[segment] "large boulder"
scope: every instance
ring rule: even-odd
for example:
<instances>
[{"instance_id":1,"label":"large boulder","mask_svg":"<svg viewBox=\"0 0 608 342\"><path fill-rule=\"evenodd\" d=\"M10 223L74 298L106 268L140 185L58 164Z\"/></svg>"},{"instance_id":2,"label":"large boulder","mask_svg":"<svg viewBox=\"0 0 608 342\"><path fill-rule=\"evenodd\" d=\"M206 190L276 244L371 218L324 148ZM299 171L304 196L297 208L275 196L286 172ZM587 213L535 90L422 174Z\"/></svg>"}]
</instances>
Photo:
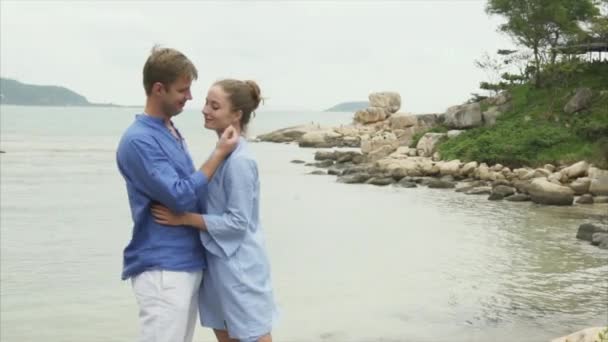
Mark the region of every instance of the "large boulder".
<instances>
[{"instance_id":1,"label":"large boulder","mask_svg":"<svg viewBox=\"0 0 608 342\"><path fill-rule=\"evenodd\" d=\"M588 170L590 181L589 192L596 196L608 196L608 170L603 170L593 167Z\"/></svg>"},{"instance_id":2,"label":"large boulder","mask_svg":"<svg viewBox=\"0 0 608 342\"><path fill-rule=\"evenodd\" d=\"M399 93L393 92L378 92L369 94L369 107L376 107L385 108L388 114L389 115L395 113L400 109L401 105L401 97Z\"/></svg>"},{"instance_id":3,"label":"large boulder","mask_svg":"<svg viewBox=\"0 0 608 342\"><path fill-rule=\"evenodd\" d=\"M562 170L562 174L566 174L569 178L576 178L586 176L589 168L589 164L585 161L581 161L579 162L574 164Z\"/></svg>"},{"instance_id":4,"label":"large boulder","mask_svg":"<svg viewBox=\"0 0 608 342\"><path fill-rule=\"evenodd\" d=\"M572 205L574 198L574 191L568 187L563 186L552 183L543 178L537 178L532 181L532 184L527 188L533 202L542 204L557 205Z\"/></svg>"},{"instance_id":5,"label":"large boulder","mask_svg":"<svg viewBox=\"0 0 608 342\"><path fill-rule=\"evenodd\" d=\"M461 164L460 160L453 160L451 161L443 162L439 162L436 164L439 168L440 172L440 175L444 176L447 175L454 176L458 176L460 173L460 164Z\"/></svg>"},{"instance_id":6,"label":"large boulder","mask_svg":"<svg viewBox=\"0 0 608 342\"><path fill-rule=\"evenodd\" d=\"M564 112L569 113L574 113L589 108L593 94L592 90L589 88L578 88L575 94L567 103L564 108Z\"/></svg>"},{"instance_id":7,"label":"large boulder","mask_svg":"<svg viewBox=\"0 0 608 342\"><path fill-rule=\"evenodd\" d=\"M503 114L497 106L494 106L487 109L487 110L482 113L483 122L485 126L494 126L496 123L497 118Z\"/></svg>"},{"instance_id":8,"label":"large boulder","mask_svg":"<svg viewBox=\"0 0 608 342\"><path fill-rule=\"evenodd\" d=\"M363 124L369 124L379 122L384 120L390 115L385 108L381 107L369 107L362 110L357 111L354 118L355 122Z\"/></svg>"},{"instance_id":9,"label":"large boulder","mask_svg":"<svg viewBox=\"0 0 608 342\"><path fill-rule=\"evenodd\" d=\"M394 113L389 119L390 126L392 130L404 129L418 125L418 120L417 116L403 113Z\"/></svg>"},{"instance_id":10,"label":"large boulder","mask_svg":"<svg viewBox=\"0 0 608 342\"><path fill-rule=\"evenodd\" d=\"M582 195L588 193L589 191L591 180L587 177L583 177L577 179L568 185L570 188L574 190L576 196L577 195Z\"/></svg>"},{"instance_id":11,"label":"large boulder","mask_svg":"<svg viewBox=\"0 0 608 342\"><path fill-rule=\"evenodd\" d=\"M416 149L418 151L418 155L424 157L430 157L436 152L438 144L442 141L447 138L447 133L426 133L418 142Z\"/></svg>"},{"instance_id":12,"label":"large boulder","mask_svg":"<svg viewBox=\"0 0 608 342\"><path fill-rule=\"evenodd\" d=\"M468 104L449 107L445 114L445 123L448 127L458 129L468 128L481 126L483 122L483 119L479 103Z\"/></svg>"}]
</instances>

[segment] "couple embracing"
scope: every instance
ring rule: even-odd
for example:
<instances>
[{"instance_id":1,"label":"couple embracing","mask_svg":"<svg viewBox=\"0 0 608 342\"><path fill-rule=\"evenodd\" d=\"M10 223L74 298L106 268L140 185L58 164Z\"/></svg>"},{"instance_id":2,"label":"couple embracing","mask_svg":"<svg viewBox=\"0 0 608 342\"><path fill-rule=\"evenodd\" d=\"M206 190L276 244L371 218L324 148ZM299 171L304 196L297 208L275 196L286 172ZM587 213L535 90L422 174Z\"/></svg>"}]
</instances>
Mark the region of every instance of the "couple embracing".
<instances>
[{"instance_id":1,"label":"couple embracing","mask_svg":"<svg viewBox=\"0 0 608 342\"><path fill-rule=\"evenodd\" d=\"M260 87L254 82L229 79L219 80L209 88L202 111L206 128L217 133L218 139L216 147L204 164L196 168L180 132L171 120L182 111L187 101L192 100L191 83L199 77L196 67L185 55L174 49L154 47L143 68L143 83L146 94L145 111L138 115L122 136L117 150L117 163L126 185L133 224L132 237L124 251L122 279L130 279L139 308L140 342L170 342L191 341L199 312L201 325L213 329L218 341L270 342L272 325L276 315L269 265L259 214L260 185L257 164L243 135L252 116L261 101Z\"/></svg>"}]
</instances>

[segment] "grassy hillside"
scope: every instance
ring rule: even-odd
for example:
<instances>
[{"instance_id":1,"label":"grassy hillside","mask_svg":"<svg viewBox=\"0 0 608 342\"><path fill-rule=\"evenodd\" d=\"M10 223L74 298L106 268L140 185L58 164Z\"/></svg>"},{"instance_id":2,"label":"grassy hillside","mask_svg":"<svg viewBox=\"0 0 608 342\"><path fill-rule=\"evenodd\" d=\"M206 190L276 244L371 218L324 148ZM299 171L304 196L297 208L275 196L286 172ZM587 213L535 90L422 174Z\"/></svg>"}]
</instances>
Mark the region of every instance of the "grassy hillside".
<instances>
[{"instance_id":1,"label":"grassy hillside","mask_svg":"<svg viewBox=\"0 0 608 342\"><path fill-rule=\"evenodd\" d=\"M457 137L449 140L438 147L443 159L460 159L464 161L474 160L491 164L499 163L513 167L525 165L536 166L548 163L558 164L586 160L604 168L608 168L608 62L580 65L577 72L556 74L552 87L536 88L527 84L514 86L509 90L513 96L511 109L499 117L495 126L471 129ZM569 115L562 110L578 87L590 87L593 91L592 105L589 109Z\"/></svg>"}]
</instances>

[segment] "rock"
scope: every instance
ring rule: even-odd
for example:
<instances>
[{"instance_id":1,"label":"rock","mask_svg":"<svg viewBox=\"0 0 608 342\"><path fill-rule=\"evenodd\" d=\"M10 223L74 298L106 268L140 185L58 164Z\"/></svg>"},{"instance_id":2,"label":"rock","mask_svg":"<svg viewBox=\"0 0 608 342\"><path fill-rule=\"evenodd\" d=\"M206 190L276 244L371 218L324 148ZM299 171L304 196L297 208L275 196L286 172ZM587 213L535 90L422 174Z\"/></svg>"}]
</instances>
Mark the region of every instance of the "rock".
<instances>
[{"instance_id":1,"label":"rock","mask_svg":"<svg viewBox=\"0 0 608 342\"><path fill-rule=\"evenodd\" d=\"M314 159L319 161L328 160L336 160L337 158L336 152L334 151L317 151L316 153L315 151Z\"/></svg>"},{"instance_id":2,"label":"rock","mask_svg":"<svg viewBox=\"0 0 608 342\"><path fill-rule=\"evenodd\" d=\"M416 147L417 153L419 156L426 157L431 157L436 151L438 144L447 138L447 134L443 133L426 133L419 141Z\"/></svg>"},{"instance_id":3,"label":"rock","mask_svg":"<svg viewBox=\"0 0 608 342\"><path fill-rule=\"evenodd\" d=\"M338 177L337 181L341 183L352 184L363 183L370 179L371 177L369 174L365 173L357 173L353 174L343 175L339 177Z\"/></svg>"},{"instance_id":4,"label":"rock","mask_svg":"<svg viewBox=\"0 0 608 342\"><path fill-rule=\"evenodd\" d=\"M401 97L399 93L395 92L378 92L369 94L369 107L376 107L385 108L389 115L396 112L400 109L401 105Z\"/></svg>"},{"instance_id":5,"label":"rock","mask_svg":"<svg viewBox=\"0 0 608 342\"><path fill-rule=\"evenodd\" d=\"M505 167L501 164L496 164L490 168L491 171L498 172L503 171L501 170Z\"/></svg>"},{"instance_id":6,"label":"rock","mask_svg":"<svg viewBox=\"0 0 608 342\"><path fill-rule=\"evenodd\" d=\"M491 193L489 197L488 196L488 200L501 200L505 197L502 194L498 193Z\"/></svg>"},{"instance_id":7,"label":"rock","mask_svg":"<svg viewBox=\"0 0 608 342\"><path fill-rule=\"evenodd\" d=\"M492 106L482 113L482 120L484 125L487 126L494 126L496 123L498 117L499 117L504 113L496 106Z\"/></svg>"},{"instance_id":8,"label":"rock","mask_svg":"<svg viewBox=\"0 0 608 342\"><path fill-rule=\"evenodd\" d=\"M447 181L436 179L431 179L431 181L430 179L426 185L430 188L441 189L455 188L455 183Z\"/></svg>"},{"instance_id":9,"label":"rock","mask_svg":"<svg viewBox=\"0 0 608 342\"><path fill-rule=\"evenodd\" d=\"M529 195L521 193L519 193L506 197L505 199L506 201L519 202L530 201L531 199Z\"/></svg>"},{"instance_id":10,"label":"rock","mask_svg":"<svg viewBox=\"0 0 608 342\"><path fill-rule=\"evenodd\" d=\"M550 164L547 164L542 167L550 172L554 172L556 168L554 165Z\"/></svg>"},{"instance_id":11,"label":"rock","mask_svg":"<svg viewBox=\"0 0 608 342\"><path fill-rule=\"evenodd\" d=\"M597 246L599 246L604 240L608 240L608 233L600 232L592 234L591 244Z\"/></svg>"},{"instance_id":12,"label":"rock","mask_svg":"<svg viewBox=\"0 0 608 342\"><path fill-rule=\"evenodd\" d=\"M512 187L504 185L496 185L492 190L492 194L495 194L500 195L503 197L507 197L516 193L516 189Z\"/></svg>"},{"instance_id":13,"label":"rock","mask_svg":"<svg viewBox=\"0 0 608 342\"><path fill-rule=\"evenodd\" d=\"M336 158L336 162L339 163L353 162L354 163L361 162L357 160L363 157L363 155L362 154L356 151L337 151L335 152Z\"/></svg>"},{"instance_id":14,"label":"rock","mask_svg":"<svg viewBox=\"0 0 608 342\"><path fill-rule=\"evenodd\" d=\"M590 195L590 194L586 194L581 196L575 201L575 203L580 204L593 204L594 202L593 196Z\"/></svg>"},{"instance_id":15,"label":"rock","mask_svg":"<svg viewBox=\"0 0 608 342\"><path fill-rule=\"evenodd\" d=\"M301 136L298 141L300 147L326 148L340 146L342 145L340 139L344 136L330 129L325 130L320 130L308 132Z\"/></svg>"},{"instance_id":16,"label":"rock","mask_svg":"<svg viewBox=\"0 0 608 342\"><path fill-rule=\"evenodd\" d=\"M268 133L257 136L257 139L267 142L275 142L280 143L287 142L291 142L299 140L303 135L309 132L317 131L322 130L327 130L324 128L322 128L318 125L310 124L308 125L304 125L294 126L282 129Z\"/></svg>"},{"instance_id":17,"label":"rock","mask_svg":"<svg viewBox=\"0 0 608 342\"><path fill-rule=\"evenodd\" d=\"M292 160L291 163L298 164L302 164L306 163L305 161L301 160Z\"/></svg>"},{"instance_id":18,"label":"rock","mask_svg":"<svg viewBox=\"0 0 608 342\"><path fill-rule=\"evenodd\" d=\"M592 239L593 234L598 233L608 233L608 230L602 228L592 224L586 223L581 225L580 224L576 237L578 239L587 241L591 241Z\"/></svg>"},{"instance_id":19,"label":"rock","mask_svg":"<svg viewBox=\"0 0 608 342\"><path fill-rule=\"evenodd\" d=\"M309 173L312 175L326 175L327 173L325 171L321 170L315 170Z\"/></svg>"},{"instance_id":20,"label":"rock","mask_svg":"<svg viewBox=\"0 0 608 342\"><path fill-rule=\"evenodd\" d=\"M450 130L447 133L448 140L449 139L456 137L464 132L464 130Z\"/></svg>"},{"instance_id":21,"label":"rock","mask_svg":"<svg viewBox=\"0 0 608 342\"><path fill-rule=\"evenodd\" d=\"M365 109L360 110L355 113L354 120L355 122L363 124L369 124L379 122L384 120L390 115L385 108L379 107L369 107Z\"/></svg>"},{"instance_id":22,"label":"rock","mask_svg":"<svg viewBox=\"0 0 608 342\"><path fill-rule=\"evenodd\" d=\"M383 145L368 153L367 156L368 161L373 162L381 159L386 157L395 151L395 150L394 146L388 145Z\"/></svg>"},{"instance_id":23,"label":"rock","mask_svg":"<svg viewBox=\"0 0 608 342\"><path fill-rule=\"evenodd\" d=\"M569 113L574 113L589 108L593 94L591 88L578 88L575 94L567 103L564 108L564 112Z\"/></svg>"},{"instance_id":24,"label":"rock","mask_svg":"<svg viewBox=\"0 0 608 342\"><path fill-rule=\"evenodd\" d=\"M481 126L482 122L482 115L479 103L468 104L449 107L445 114L445 123L448 127L458 129L468 128Z\"/></svg>"},{"instance_id":25,"label":"rock","mask_svg":"<svg viewBox=\"0 0 608 342\"><path fill-rule=\"evenodd\" d=\"M308 163L304 165L307 166L311 166L321 168L326 168L331 166L334 165L334 161L332 160L323 160L321 161L312 163Z\"/></svg>"},{"instance_id":26,"label":"rock","mask_svg":"<svg viewBox=\"0 0 608 342\"><path fill-rule=\"evenodd\" d=\"M395 113L389 118L389 122L390 126L393 131L399 129L406 129L418 125L418 120L417 116L403 113Z\"/></svg>"},{"instance_id":27,"label":"rock","mask_svg":"<svg viewBox=\"0 0 608 342\"><path fill-rule=\"evenodd\" d=\"M405 179L402 179L397 183L394 185L405 188L416 188L417 186L417 184L413 181L409 179L403 178Z\"/></svg>"},{"instance_id":28,"label":"rock","mask_svg":"<svg viewBox=\"0 0 608 342\"><path fill-rule=\"evenodd\" d=\"M574 333L551 340L551 342L604 342L599 340L599 334L607 328L605 327L590 327L592 328L587 328Z\"/></svg>"},{"instance_id":29,"label":"rock","mask_svg":"<svg viewBox=\"0 0 608 342\"><path fill-rule=\"evenodd\" d=\"M378 149L383 146L391 146L391 152L395 151L399 146L399 142L396 136L391 132L383 132L375 135L371 137L362 139L361 146L361 152L365 154Z\"/></svg>"},{"instance_id":30,"label":"rock","mask_svg":"<svg viewBox=\"0 0 608 342\"><path fill-rule=\"evenodd\" d=\"M462 168L460 172L463 177L467 177L473 174L475 170L478 166L478 163L475 161L467 163L462 167Z\"/></svg>"},{"instance_id":31,"label":"rock","mask_svg":"<svg viewBox=\"0 0 608 342\"><path fill-rule=\"evenodd\" d=\"M380 186L384 186L389 185L394 183L396 181L391 177L374 177L365 182L369 184Z\"/></svg>"},{"instance_id":32,"label":"rock","mask_svg":"<svg viewBox=\"0 0 608 342\"><path fill-rule=\"evenodd\" d=\"M481 186L483 187L478 187L465 192L465 194L470 195L490 195L492 190L492 188L488 186Z\"/></svg>"},{"instance_id":33,"label":"rock","mask_svg":"<svg viewBox=\"0 0 608 342\"><path fill-rule=\"evenodd\" d=\"M596 196L608 196L608 170L602 170L594 167L590 167L588 171L589 177L591 179L590 183L589 192Z\"/></svg>"},{"instance_id":34,"label":"rock","mask_svg":"<svg viewBox=\"0 0 608 342\"><path fill-rule=\"evenodd\" d=\"M575 193L575 195L580 195L588 193L589 191L591 180L587 177L582 177L584 178L579 178L574 181L568 185Z\"/></svg>"},{"instance_id":35,"label":"rock","mask_svg":"<svg viewBox=\"0 0 608 342\"><path fill-rule=\"evenodd\" d=\"M374 172L373 167L371 164L359 164L361 165L357 165L350 167L348 167L343 170L342 174L345 175L360 173L370 173Z\"/></svg>"},{"instance_id":36,"label":"rock","mask_svg":"<svg viewBox=\"0 0 608 342\"><path fill-rule=\"evenodd\" d=\"M532 201L536 203L554 205L572 205L574 198L574 191L568 187L554 184L543 178L535 178L532 182L528 189L528 191L531 196Z\"/></svg>"},{"instance_id":37,"label":"rock","mask_svg":"<svg viewBox=\"0 0 608 342\"><path fill-rule=\"evenodd\" d=\"M339 176L342 175L343 172L344 171L334 166L327 169L327 174L330 175L335 175Z\"/></svg>"},{"instance_id":38,"label":"rock","mask_svg":"<svg viewBox=\"0 0 608 342\"><path fill-rule=\"evenodd\" d=\"M439 168L440 172L440 175L446 175L455 176L460 174L460 160L451 160L453 161L443 162L439 162L436 164Z\"/></svg>"},{"instance_id":39,"label":"rock","mask_svg":"<svg viewBox=\"0 0 608 342\"><path fill-rule=\"evenodd\" d=\"M595 197L594 198L594 203L598 204L607 203L608 203L608 196L597 196Z\"/></svg>"},{"instance_id":40,"label":"rock","mask_svg":"<svg viewBox=\"0 0 608 342\"><path fill-rule=\"evenodd\" d=\"M417 119L417 126L421 129L428 129L436 126L441 120L440 121L440 116L436 114L418 114L416 115L415 115Z\"/></svg>"},{"instance_id":41,"label":"rock","mask_svg":"<svg viewBox=\"0 0 608 342\"><path fill-rule=\"evenodd\" d=\"M586 176L589 168L589 164L585 161L581 161L579 162L574 164L562 170L561 172L567 175L568 178L576 178Z\"/></svg>"}]
</instances>

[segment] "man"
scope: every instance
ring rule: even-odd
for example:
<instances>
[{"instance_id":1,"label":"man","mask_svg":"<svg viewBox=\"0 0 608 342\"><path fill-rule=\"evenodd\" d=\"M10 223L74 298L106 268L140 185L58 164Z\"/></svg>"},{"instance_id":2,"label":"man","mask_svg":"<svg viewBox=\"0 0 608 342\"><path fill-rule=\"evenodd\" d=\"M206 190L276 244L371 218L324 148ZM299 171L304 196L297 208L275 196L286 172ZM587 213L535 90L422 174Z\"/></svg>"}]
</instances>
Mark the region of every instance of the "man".
<instances>
[{"instance_id":1,"label":"man","mask_svg":"<svg viewBox=\"0 0 608 342\"><path fill-rule=\"evenodd\" d=\"M130 279L139 307L140 341L168 342L191 341L196 323L198 295L203 270L205 266L204 251L197 231L193 229L176 229L157 224L151 215L150 206L155 203L161 203L175 212L200 211L198 197L205 188L216 169L237 144L238 136L233 129L224 133L210 159L196 170L181 135L170 119L182 111L186 102L192 99L190 87L193 80L197 79L197 70L190 60L180 52L173 49L154 47L144 66L143 82L147 98L144 113L136 116L135 120L123 135L118 147L117 156L118 167L125 180L134 225L131 240L124 251L122 279Z\"/></svg>"}]
</instances>

